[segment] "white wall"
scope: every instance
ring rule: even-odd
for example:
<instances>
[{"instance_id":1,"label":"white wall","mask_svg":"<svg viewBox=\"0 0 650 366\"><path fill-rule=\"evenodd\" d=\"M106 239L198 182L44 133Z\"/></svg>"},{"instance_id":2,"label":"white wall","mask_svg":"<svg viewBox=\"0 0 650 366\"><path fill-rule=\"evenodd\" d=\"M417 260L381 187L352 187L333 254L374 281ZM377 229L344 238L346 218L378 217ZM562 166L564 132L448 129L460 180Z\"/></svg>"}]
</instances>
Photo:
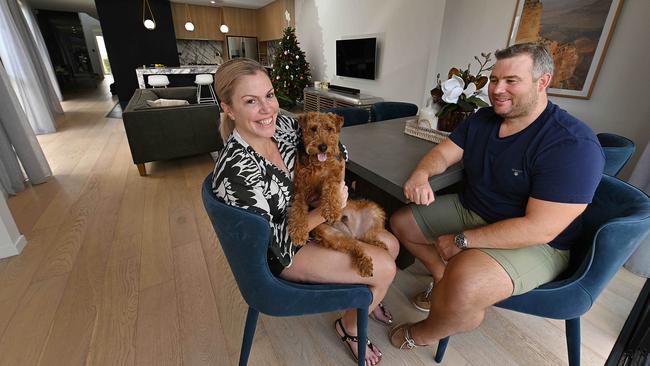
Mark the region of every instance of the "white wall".
<instances>
[{"instance_id":1,"label":"white wall","mask_svg":"<svg viewBox=\"0 0 650 366\"><path fill-rule=\"evenodd\" d=\"M446 74L451 66L465 66L474 60L472 56L506 47L517 0L450 0L419 1L413 0L389 1L355 0L296 0L296 25L298 38L312 67L314 80L326 78L332 83L358 88L365 93L382 97L386 100L409 101L421 106L433 84L437 73ZM650 105L648 87L650 80L648 69L650 49L645 39L650 32L650 22L646 19L650 13L650 0L625 0L590 100L551 97L552 101L587 123L596 132L612 132L631 138L637 145L637 152L620 176L627 179L650 138ZM335 40L345 37L378 33L383 45L379 55L379 78L374 81L335 77Z\"/></svg>"},{"instance_id":2,"label":"white wall","mask_svg":"<svg viewBox=\"0 0 650 366\"><path fill-rule=\"evenodd\" d=\"M295 5L296 32L298 40L311 66L314 80L328 79L331 83L361 89L362 93L378 96L390 101L406 101L421 105L425 97L425 91L432 87L436 74L429 71L435 69L444 10L444 0L413 0L391 1L359 0L296 0ZM379 49L376 80L335 77L335 40L360 36L377 36Z\"/></svg>"},{"instance_id":3,"label":"white wall","mask_svg":"<svg viewBox=\"0 0 650 366\"><path fill-rule=\"evenodd\" d=\"M650 84L650 73L648 73L648 60L650 60L650 47L645 39L650 32L650 22L646 19L650 13L650 0L625 0L621 11L590 100L555 97L549 98L554 102L586 123L596 132L611 132L625 136L636 142L637 150L631 161L621 174L621 178L628 178L644 148L650 139L650 104L647 91ZM443 29L438 62L438 72L446 74L450 66L467 64L478 53L505 47L509 36L509 32L517 0L494 0L482 2L471 0L448 1L445 9ZM468 20L469 13L473 17Z\"/></svg>"},{"instance_id":4,"label":"white wall","mask_svg":"<svg viewBox=\"0 0 650 366\"><path fill-rule=\"evenodd\" d=\"M102 34L101 26L98 20L84 13L79 13L79 19L80 19L89 56L92 66L94 72L100 76L104 75L101 63L101 59L95 37Z\"/></svg>"}]
</instances>

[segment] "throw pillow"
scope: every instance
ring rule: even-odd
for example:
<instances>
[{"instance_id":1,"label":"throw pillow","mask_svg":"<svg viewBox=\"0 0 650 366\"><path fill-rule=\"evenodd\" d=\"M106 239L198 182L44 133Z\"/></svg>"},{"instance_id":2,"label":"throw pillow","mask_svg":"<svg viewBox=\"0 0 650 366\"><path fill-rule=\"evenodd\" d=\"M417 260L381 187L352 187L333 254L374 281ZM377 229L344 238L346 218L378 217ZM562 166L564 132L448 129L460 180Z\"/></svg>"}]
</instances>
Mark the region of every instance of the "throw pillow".
<instances>
[{"instance_id":1,"label":"throw pillow","mask_svg":"<svg viewBox=\"0 0 650 366\"><path fill-rule=\"evenodd\" d=\"M151 107L167 107L174 106L189 105L189 102L186 100L166 99L160 98L162 99L152 100L148 100L146 101L148 106Z\"/></svg>"}]
</instances>

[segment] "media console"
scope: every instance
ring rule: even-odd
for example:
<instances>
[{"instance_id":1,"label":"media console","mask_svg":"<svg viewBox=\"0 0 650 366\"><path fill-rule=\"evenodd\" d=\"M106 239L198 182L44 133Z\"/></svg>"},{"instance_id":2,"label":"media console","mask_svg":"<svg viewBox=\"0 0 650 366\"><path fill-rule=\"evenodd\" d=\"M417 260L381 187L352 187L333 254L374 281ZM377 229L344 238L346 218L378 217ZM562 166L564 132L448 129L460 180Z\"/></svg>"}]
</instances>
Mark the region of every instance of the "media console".
<instances>
[{"instance_id":1,"label":"media console","mask_svg":"<svg viewBox=\"0 0 650 366\"><path fill-rule=\"evenodd\" d=\"M303 90L304 96L304 111L307 112L311 111L318 112L331 108L350 107L364 108L369 110L372 105L383 100L382 98L363 94L349 94L326 89L318 88L308 87Z\"/></svg>"}]
</instances>

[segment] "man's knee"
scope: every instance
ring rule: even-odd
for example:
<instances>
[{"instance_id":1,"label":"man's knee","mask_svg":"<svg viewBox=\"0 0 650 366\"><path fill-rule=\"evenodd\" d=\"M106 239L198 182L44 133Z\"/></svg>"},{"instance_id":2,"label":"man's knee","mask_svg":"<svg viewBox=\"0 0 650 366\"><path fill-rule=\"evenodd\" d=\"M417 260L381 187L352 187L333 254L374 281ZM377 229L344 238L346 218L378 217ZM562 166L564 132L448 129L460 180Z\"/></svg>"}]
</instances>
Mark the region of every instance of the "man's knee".
<instances>
[{"instance_id":1,"label":"man's knee","mask_svg":"<svg viewBox=\"0 0 650 366\"><path fill-rule=\"evenodd\" d=\"M460 253L448 263L443 279L439 286L441 291L435 300L440 306L465 312L483 309L510 296L512 292L512 282L510 278L498 263L492 261L487 254L474 250Z\"/></svg>"},{"instance_id":2,"label":"man's knee","mask_svg":"<svg viewBox=\"0 0 650 366\"><path fill-rule=\"evenodd\" d=\"M414 224L416 226L411 209L407 206L401 208L392 215L389 220L391 230L400 241L409 241L408 233L414 229Z\"/></svg>"}]
</instances>

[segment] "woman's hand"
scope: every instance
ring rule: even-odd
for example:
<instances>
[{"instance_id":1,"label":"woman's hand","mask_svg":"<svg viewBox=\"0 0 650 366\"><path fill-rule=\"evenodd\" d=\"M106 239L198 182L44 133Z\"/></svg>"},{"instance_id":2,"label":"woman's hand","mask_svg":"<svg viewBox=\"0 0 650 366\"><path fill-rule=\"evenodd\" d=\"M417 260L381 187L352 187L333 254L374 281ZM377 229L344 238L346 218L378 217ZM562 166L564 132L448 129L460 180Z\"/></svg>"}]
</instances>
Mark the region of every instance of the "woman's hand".
<instances>
[{"instance_id":1,"label":"woman's hand","mask_svg":"<svg viewBox=\"0 0 650 366\"><path fill-rule=\"evenodd\" d=\"M404 194L407 199L417 204L424 205L428 205L435 200L434 194L428 181L428 176L426 172L416 170L411 175L404 185Z\"/></svg>"}]
</instances>

